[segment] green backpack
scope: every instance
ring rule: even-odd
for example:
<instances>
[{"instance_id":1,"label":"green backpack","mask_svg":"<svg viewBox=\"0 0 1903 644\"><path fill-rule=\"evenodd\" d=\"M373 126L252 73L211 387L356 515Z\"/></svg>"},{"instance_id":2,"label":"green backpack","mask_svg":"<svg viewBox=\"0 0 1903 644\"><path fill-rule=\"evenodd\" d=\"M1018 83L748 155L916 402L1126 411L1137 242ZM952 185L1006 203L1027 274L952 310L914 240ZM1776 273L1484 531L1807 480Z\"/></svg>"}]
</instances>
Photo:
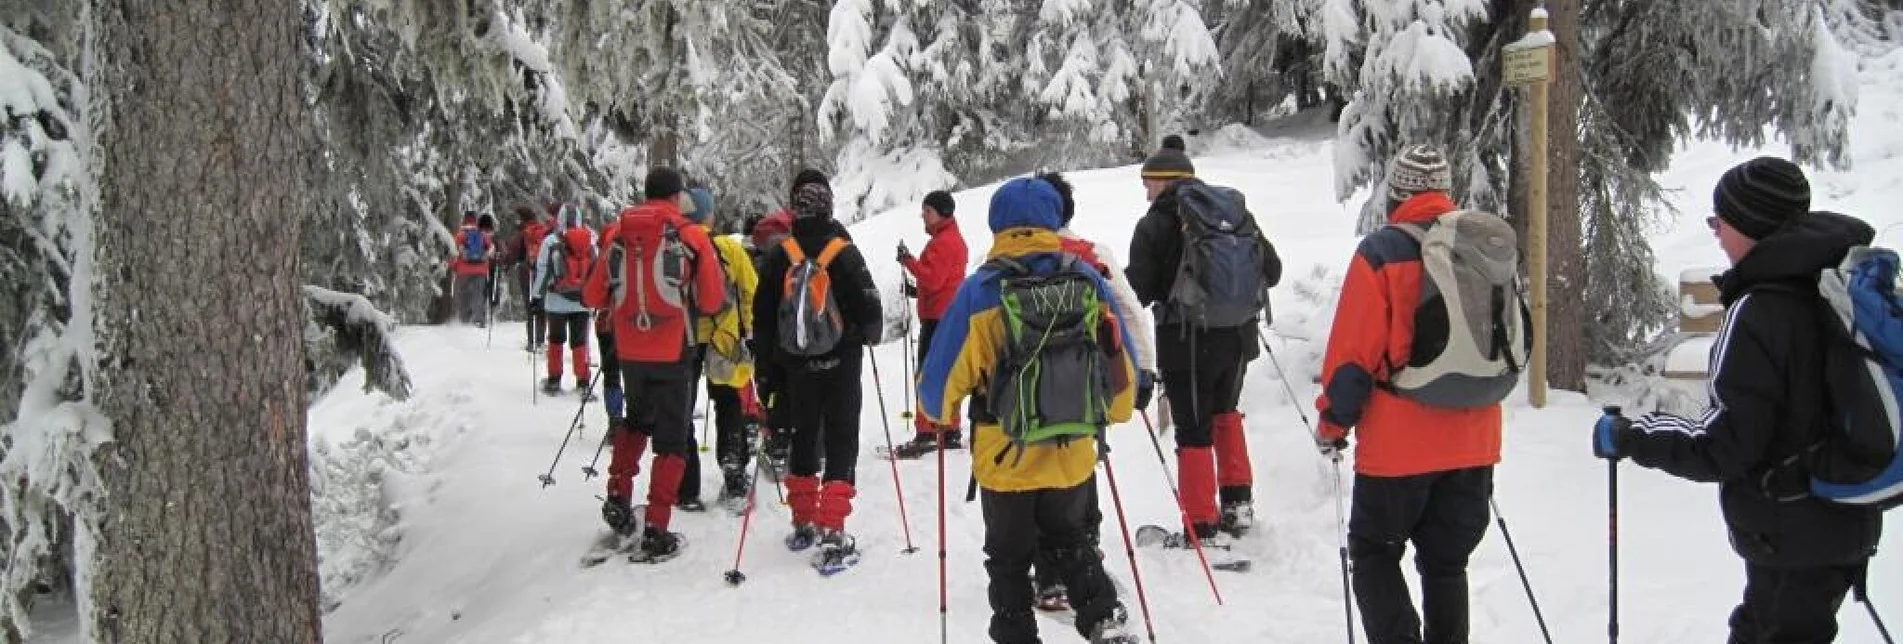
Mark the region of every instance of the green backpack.
<instances>
[{"instance_id":1,"label":"green backpack","mask_svg":"<svg viewBox=\"0 0 1903 644\"><path fill-rule=\"evenodd\" d=\"M1092 269L1066 253L1057 271L1039 275L1015 260L999 258L987 263L1002 273L1000 290L1004 337L987 393L991 408L1011 443L995 460L1001 464L1006 453L1017 447L1021 459L1024 447L1032 443L1062 442L1078 436L1095 436L1107 423L1118 342L1105 336L1116 331L1104 321L1105 303L1100 300Z\"/></svg>"}]
</instances>

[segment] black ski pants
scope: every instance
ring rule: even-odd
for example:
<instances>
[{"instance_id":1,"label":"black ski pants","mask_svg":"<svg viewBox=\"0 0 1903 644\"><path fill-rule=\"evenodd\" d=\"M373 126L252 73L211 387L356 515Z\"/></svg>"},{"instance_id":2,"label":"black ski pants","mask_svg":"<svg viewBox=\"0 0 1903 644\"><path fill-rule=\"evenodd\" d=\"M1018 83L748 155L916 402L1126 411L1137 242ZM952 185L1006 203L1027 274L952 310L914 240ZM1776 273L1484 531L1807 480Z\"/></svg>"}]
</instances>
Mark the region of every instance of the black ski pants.
<instances>
[{"instance_id":1,"label":"black ski pants","mask_svg":"<svg viewBox=\"0 0 1903 644\"><path fill-rule=\"evenodd\" d=\"M794 428L788 467L792 476L820 476L823 482L841 481L854 484L859 445L860 421L864 384L861 379L864 351L839 351L840 357L781 366L786 377L778 405L785 407Z\"/></svg>"},{"instance_id":2,"label":"black ski pants","mask_svg":"<svg viewBox=\"0 0 1903 644\"><path fill-rule=\"evenodd\" d=\"M588 343L590 314L585 312L567 313L549 314L548 341L555 345L566 345L575 349L585 348Z\"/></svg>"},{"instance_id":3,"label":"black ski pants","mask_svg":"<svg viewBox=\"0 0 1903 644\"><path fill-rule=\"evenodd\" d=\"M1094 477L1073 488L1015 492L981 491L981 504L985 526L985 567L989 577L988 594L992 615L988 632L993 641L1002 644L1030 644L1039 642L1033 608L1034 592L1029 575L1034 559L1041 571L1047 568L1066 584L1078 632L1088 638L1092 628L1118 610L1120 604L1097 547L1101 518Z\"/></svg>"},{"instance_id":4,"label":"black ski pants","mask_svg":"<svg viewBox=\"0 0 1903 644\"><path fill-rule=\"evenodd\" d=\"M621 368L625 383L629 422L636 430L649 432L651 451L657 455L673 454L689 457L693 449L691 420L687 414L687 400L693 393L692 369L685 363L655 363L623 362Z\"/></svg>"},{"instance_id":5,"label":"black ski pants","mask_svg":"<svg viewBox=\"0 0 1903 644\"><path fill-rule=\"evenodd\" d=\"M1189 359L1186 364L1165 366L1160 376L1170 401L1171 419L1174 425L1177 445L1181 447L1214 447L1213 419L1216 414L1237 411L1241 389L1249 357L1227 349L1202 350Z\"/></svg>"},{"instance_id":6,"label":"black ski pants","mask_svg":"<svg viewBox=\"0 0 1903 644\"><path fill-rule=\"evenodd\" d=\"M1348 534L1353 588L1370 644L1462 644L1469 640L1469 603L1466 571L1470 556L1487 530L1493 470L1488 466L1400 477L1356 476ZM1415 566L1419 574L1425 625L1413 605L1399 565L1410 541L1416 546Z\"/></svg>"},{"instance_id":7,"label":"black ski pants","mask_svg":"<svg viewBox=\"0 0 1903 644\"><path fill-rule=\"evenodd\" d=\"M528 341L529 345L539 345L544 341L547 332L546 328L547 324L546 314L540 300L531 300L526 303L527 313L525 323Z\"/></svg>"},{"instance_id":8,"label":"black ski pants","mask_svg":"<svg viewBox=\"0 0 1903 644\"><path fill-rule=\"evenodd\" d=\"M716 384L708 379L706 389L713 408L713 417L701 419L703 423L714 422L716 462L724 468L730 465L743 469L748 461L748 437L738 389ZM701 491L701 467L699 453L698 434L691 437L695 444L694 453L689 456L681 489L681 499L698 499ZM701 345L694 363L695 377L697 381L704 373L706 356L711 349L709 345ZM696 406L700 404L697 391L690 391L688 402L689 418Z\"/></svg>"},{"instance_id":9,"label":"black ski pants","mask_svg":"<svg viewBox=\"0 0 1903 644\"><path fill-rule=\"evenodd\" d=\"M1772 644L1825 643L1834 641L1838 630L1836 617L1848 591L1864 582L1867 564L1853 566L1789 569L1775 569L1752 564L1746 564L1746 585L1742 601L1730 615L1730 644Z\"/></svg>"}]
</instances>

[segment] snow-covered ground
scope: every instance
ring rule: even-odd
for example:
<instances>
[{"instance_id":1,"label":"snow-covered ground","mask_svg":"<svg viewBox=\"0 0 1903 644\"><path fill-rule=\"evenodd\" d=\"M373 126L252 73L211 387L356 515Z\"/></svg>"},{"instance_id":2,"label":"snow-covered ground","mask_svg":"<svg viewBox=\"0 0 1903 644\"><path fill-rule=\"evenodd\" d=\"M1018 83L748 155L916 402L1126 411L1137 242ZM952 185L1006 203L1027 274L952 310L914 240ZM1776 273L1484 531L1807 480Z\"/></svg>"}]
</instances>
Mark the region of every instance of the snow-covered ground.
<instances>
[{"instance_id":1,"label":"snow-covered ground","mask_svg":"<svg viewBox=\"0 0 1903 644\"><path fill-rule=\"evenodd\" d=\"M600 480L581 480L603 427L596 408L583 415L587 427L555 466L553 488L538 483L577 408L572 397L531 402L532 372L542 363L521 353L519 328L504 326L488 349L481 331L464 328L406 328L399 337L419 394L399 404L359 392L361 373L348 377L310 412L314 444L362 450L367 436L410 441L404 456L379 470L382 494L397 507L393 519L349 518L397 542L358 539L346 549L325 543L336 606L325 622L333 642L924 642L938 637L934 461L900 463L911 539L921 550L907 556L890 468L870 454L884 439L877 397L866 397L857 507L849 523L867 556L856 570L824 580L777 544L788 528L784 506L762 503L742 566L750 581L734 589L721 580L732 564L740 521L721 513L675 515L691 545L684 557L657 567L612 563L582 571L575 560L599 533ZM1245 394L1262 529L1238 547L1258 564L1247 574L1217 573L1226 605L1217 607L1191 553L1142 551L1138 555L1157 635L1172 642L1327 642L1344 640L1332 469L1314 455L1300 414L1308 412L1336 284L1355 242L1350 209L1332 201L1329 146L1310 130L1252 143L1226 133L1220 155L1196 157L1200 177L1241 188L1285 259L1287 279L1274 294L1278 320L1269 334L1298 398L1292 404L1267 357L1252 364ZM1590 456L1587 433L1602 401L1559 391L1545 410L1510 401L1505 462L1498 468L1498 499L1557 642L1603 639L1607 615L1607 464ZM1625 642L1719 641L1742 586L1741 565L1727 546L1713 488L1621 466L1621 628ZM1903 134L1895 129L1903 98L1903 55L1867 61L1863 99L1852 137L1856 171L1814 173L1815 207L1857 213L1881 229L1886 243L1903 243L1903 216L1889 207L1903 190ZM1653 235L1662 276L1725 263L1704 225L1711 183L1726 166L1759 152L1693 143L1663 178L1677 208ZM986 609L979 508L962 500L970 459L961 451L949 458L946 477L951 641L985 642ZM1539 634L1498 529L1476 551L1471 570L1475 642L1537 642ZM1134 166L1076 173L1079 232L1123 249L1144 202ZM1139 422L1111 429L1112 454L1130 523L1170 523L1176 516L1161 469ZM912 208L873 217L853 230L883 286L892 291L900 271L888 258L899 239L918 249L925 240ZM1903 615L1903 560L1890 548L1871 566L1872 593L1895 622ZM985 213L992 185L958 193L960 221L977 263L990 245ZM901 405L902 349L897 341L874 350L895 440L910 432L895 419ZM1845 605L1841 642L1878 641L1860 606ZM1105 540L1113 575L1133 587L1108 504ZM1049 641L1067 641L1070 634L1046 622ZM719 487L709 466L704 490ZM1138 623L1136 597L1124 597Z\"/></svg>"}]
</instances>

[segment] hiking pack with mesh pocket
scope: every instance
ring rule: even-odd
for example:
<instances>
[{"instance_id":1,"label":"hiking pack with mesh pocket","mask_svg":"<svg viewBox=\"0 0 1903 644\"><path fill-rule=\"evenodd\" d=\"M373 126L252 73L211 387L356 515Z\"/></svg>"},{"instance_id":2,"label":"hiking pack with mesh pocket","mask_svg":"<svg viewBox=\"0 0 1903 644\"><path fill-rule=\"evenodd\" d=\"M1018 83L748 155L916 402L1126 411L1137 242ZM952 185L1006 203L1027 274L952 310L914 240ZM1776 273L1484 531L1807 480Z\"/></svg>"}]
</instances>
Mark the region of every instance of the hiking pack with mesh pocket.
<instances>
[{"instance_id":1,"label":"hiking pack with mesh pocket","mask_svg":"<svg viewBox=\"0 0 1903 644\"><path fill-rule=\"evenodd\" d=\"M990 407L1010 441L1005 453L1035 443L1062 441L1072 437L1096 435L1107 423L1110 401L1117 389L1113 374L1118 373L1113 348L1119 346L1114 325L1106 324L1106 304L1100 299L1092 267L1065 253L1056 270L1040 274L1014 259L996 258L987 264L1000 272L1000 309L1004 335L987 393ZM1006 454L1001 451L996 458L1001 463Z\"/></svg>"}]
</instances>

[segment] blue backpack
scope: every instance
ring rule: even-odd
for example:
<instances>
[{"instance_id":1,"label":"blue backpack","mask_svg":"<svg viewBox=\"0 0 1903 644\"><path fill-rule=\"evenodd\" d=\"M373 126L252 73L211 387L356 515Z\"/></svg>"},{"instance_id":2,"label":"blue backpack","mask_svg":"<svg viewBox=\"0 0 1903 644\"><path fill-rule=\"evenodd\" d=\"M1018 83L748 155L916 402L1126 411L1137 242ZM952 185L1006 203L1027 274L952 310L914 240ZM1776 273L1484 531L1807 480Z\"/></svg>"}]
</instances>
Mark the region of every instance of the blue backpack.
<instances>
[{"instance_id":1,"label":"blue backpack","mask_svg":"<svg viewBox=\"0 0 1903 644\"><path fill-rule=\"evenodd\" d=\"M1210 186L1199 181L1179 182L1177 189L1178 215L1183 237L1182 259L1168 296L1169 303L1186 322L1205 328L1222 328L1248 325L1261 316L1268 302L1262 269L1267 249L1240 192L1230 188Z\"/></svg>"},{"instance_id":2,"label":"blue backpack","mask_svg":"<svg viewBox=\"0 0 1903 644\"><path fill-rule=\"evenodd\" d=\"M487 249L487 236L478 229L467 227L464 231L464 238L462 254L463 261L470 263L480 263L486 261Z\"/></svg>"},{"instance_id":3,"label":"blue backpack","mask_svg":"<svg viewBox=\"0 0 1903 644\"><path fill-rule=\"evenodd\" d=\"M1899 400L1903 400L1903 295L1896 290L1900 259L1893 250L1858 246L1849 251L1840 266L1822 272L1818 281L1819 314L1828 335L1824 344L1823 359L1831 422L1818 442L1793 460L1808 472L1808 494L1833 503L1886 510L1903 504L1903 415L1899 410Z\"/></svg>"}]
</instances>

